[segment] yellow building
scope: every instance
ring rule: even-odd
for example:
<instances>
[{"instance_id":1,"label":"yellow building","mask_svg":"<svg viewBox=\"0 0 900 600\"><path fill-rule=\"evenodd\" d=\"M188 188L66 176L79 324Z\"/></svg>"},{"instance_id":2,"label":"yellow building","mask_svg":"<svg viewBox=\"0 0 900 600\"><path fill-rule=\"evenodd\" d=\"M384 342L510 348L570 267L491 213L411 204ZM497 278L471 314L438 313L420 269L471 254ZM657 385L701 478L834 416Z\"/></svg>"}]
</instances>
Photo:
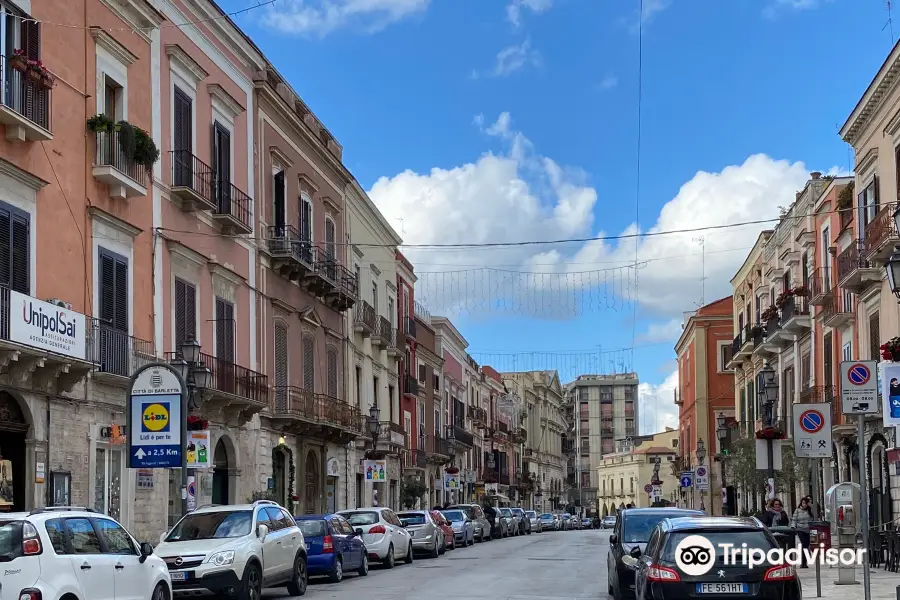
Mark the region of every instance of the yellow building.
<instances>
[{"instance_id":1,"label":"yellow building","mask_svg":"<svg viewBox=\"0 0 900 600\"><path fill-rule=\"evenodd\" d=\"M605 455L596 471L599 484L598 495L599 509L602 516L615 514L616 510L632 504L636 507L649 507L653 502L645 487L653 481L654 468L657 457L659 461L658 479L662 489L662 499L675 504L680 498L680 473L674 475L672 465L678 451L679 431L672 428L667 428L664 432L635 438L633 445L625 445L620 452Z\"/></svg>"}]
</instances>

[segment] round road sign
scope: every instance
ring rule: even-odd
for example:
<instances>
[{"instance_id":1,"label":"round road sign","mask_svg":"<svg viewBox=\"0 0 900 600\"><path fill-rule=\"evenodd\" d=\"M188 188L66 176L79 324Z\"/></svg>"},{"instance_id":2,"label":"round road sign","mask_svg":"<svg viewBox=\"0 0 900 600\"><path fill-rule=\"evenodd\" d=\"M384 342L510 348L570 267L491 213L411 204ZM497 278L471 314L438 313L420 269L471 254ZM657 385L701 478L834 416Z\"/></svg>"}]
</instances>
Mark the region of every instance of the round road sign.
<instances>
[{"instance_id":1,"label":"round road sign","mask_svg":"<svg viewBox=\"0 0 900 600\"><path fill-rule=\"evenodd\" d=\"M848 379L850 383L859 386L866 384L869 380L871 376L870 370L865 364L858 363L851 366L848 371Z\"/></svg>"},{"instance_id":2,"label":"round road sign","mask_svg":"<svg viewBox=\"0 0 900 600\"><path fill-rule=\"evenodd\" d=\"M824 422L824 416L817 410L811 409L806 411L805 411L800 415L799 424L802 430L811 434L818 433L823 428Z\"/></svg>"},{"instance_id":3,"label":"round road sign","mask_svg":"<svg viewBox=\"0 0 900 600\"><path fill-rule=\"evenodd\" d=\"M195 490L195 481L190 481L187 487L187 492L189 496L194 496L196 495Z\"/></svg>"},{"instance_id":4,"label":"round road sign","mask_svg":"<svg viewBox=\"0 0 900 600\"><path fill-rule=\"evenodd\" d=\"M646 484L644 487L644 489L645 493L650 494L652 490L653 489L651 484Z\"/></svg>"},{"instance_id":5,"label":"round road sign","mask_svg":"<svg viewBox=\"0 0 900 600\"><path fill-rule=\"evenodd\" d=\"M707 471L706 467L701 465L702 466L698 466L696 470L696 474L698 477L702 477L706 476L707 472Z\"/></svg>"}]
</instances>

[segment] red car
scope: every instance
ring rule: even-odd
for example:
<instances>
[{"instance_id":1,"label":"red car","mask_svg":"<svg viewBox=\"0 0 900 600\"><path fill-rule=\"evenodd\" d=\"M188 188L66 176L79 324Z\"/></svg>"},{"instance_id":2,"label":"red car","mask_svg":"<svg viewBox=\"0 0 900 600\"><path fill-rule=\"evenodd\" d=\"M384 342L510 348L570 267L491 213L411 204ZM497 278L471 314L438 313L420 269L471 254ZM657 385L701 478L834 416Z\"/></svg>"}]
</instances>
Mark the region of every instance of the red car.
<instances>
[{"instance_id":1,"label":"red car","mask_svg":"<svg viewBox=\"0 0 900 600\"><path fill-rule=\"evenodd\" d=\"M435 522L440 528L444 534L445 548L454 549L456 548L455 536L451 524L441 512L437 511L430 511Z\"/></svg>"}]
</instances>

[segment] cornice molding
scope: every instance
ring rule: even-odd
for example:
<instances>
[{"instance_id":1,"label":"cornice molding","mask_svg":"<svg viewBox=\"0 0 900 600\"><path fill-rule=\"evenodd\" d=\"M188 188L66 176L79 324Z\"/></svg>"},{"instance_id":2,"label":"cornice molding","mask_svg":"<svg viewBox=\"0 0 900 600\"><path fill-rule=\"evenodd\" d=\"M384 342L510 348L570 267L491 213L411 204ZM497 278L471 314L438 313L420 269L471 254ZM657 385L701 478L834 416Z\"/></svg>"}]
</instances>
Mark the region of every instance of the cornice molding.
<instances>
[{"instance_id":1,"label":"cornice molding","mask_svg":"<svg viewBox=\"0 0 900 600\"><path fill-rule=\"evenodd\" d=\"M873 147L858 161L854 170L858 175L863 176L868 175L867 171L872 167L877 160L878 156L878 147Z\"/></svg>"},{"instance_id":2,"label":"cornice molding","mask_svg":"<svg viewBox=\"0 0 900 600\"><path fill-rule=\"evenodd\" d=\"M136 62L138 57L131 52L123 45L112 37L109 33L99 27L93 26L89 29L96 44L108 52L120 62L125 65L129 66Z\"/></svg>"},{"instance_id":3,"label":"cornice molding","mask_svg":"<svg viewBox=\"0 0 900 600\"><path fill-rule=\"evenodd\" d=\"M4 175L35 191L39 191L44 187L50 183L32 174L21 169L12 163L0 158L0 175Z\"/></svg>"},{"instance_id":4,"label":"cornice molding","mask_svg":"<svg viewBox=\"0 0 900 600\"><path fill-rule=\"evenodd\" d=\"M286 153L276 146L272 144L269 148L270 153L277 161L283 168L287 169L293 166L293 162Z\"/></svg>"},{"instance_id":5,"label":"cornice molding","mask_svg":"<svg viewBox=\"0 0 900 600\"><path fill-rule=\"evenodd\" d=\"M218 108L226 113L230 118L234 118L240 114L246 109L220 85L215 83L211 83L207 85L207 89L213 101L213 105L218 104Z\"/></svg>"},{"instance_id":6,"label":"cornice molding","mask_svg":"<svg viewBox=\"0 0 900 600\"><path fill-rule=\"evenodd\" d=\"M209 76L208 72L188 55L178 44L170 44L166 46L166 53L171 61L183 70L189 73L193 78L193 83L196 88L199 82Z\"/></svg>"},{"instance_id":7,"label":"cornice molding","mask_svg":"<svg viewBox=\"0 0 900 600\"><path fill-rule=\"evenodd\" d=\"M103 223L133 238L137 237L143 230L119 218L96 207L92 206L87 210L92 219Z\"/></svg>"},{"instance_id":8,"label":"cornice molding","mask_svg":"<svg viewBox=\"0 0 900 600\"><path fill-rule=\"evenodd\" d=\"M312 195L318 194L318 188L306 174L300 173L298 176L301 186L305 186Z\"/></svg>"},{"instance_id":9,"label":"cornice molding","mask_svg":"<svg viewBox=\"0 0 900 600\"><path fill-rule=\"evenodd\" d=\"M242 285L246 283L246 279L232 270L217 262L208 262L208 268L210 272L214 277L218 277L227 281L237 286Z\"/></svg>"},{"instance_id":10,"label":"cornice molding","mask_svg":"<svg viewBox=\"0 0 900 600\"><path fill-rule=\"evenodd\" d=\"M163 14L157 10L146 0L100 0L101 4L105 5L109 10L132 28L132 32L146 41L151 43L150 29L157 28L166 20Z\"/></svg>"},{"instance_id":11,"label":"cornice molding","mask_svg":"<svg viewBox=\"0 0 900 600\"><path fill-rule=\"evenodd\" d=\"M170 253L178 256L200 267L207 265L208 259L201 254L187 247L175 240L167 239L167 245Z\"/></svg>"}]
</instances>

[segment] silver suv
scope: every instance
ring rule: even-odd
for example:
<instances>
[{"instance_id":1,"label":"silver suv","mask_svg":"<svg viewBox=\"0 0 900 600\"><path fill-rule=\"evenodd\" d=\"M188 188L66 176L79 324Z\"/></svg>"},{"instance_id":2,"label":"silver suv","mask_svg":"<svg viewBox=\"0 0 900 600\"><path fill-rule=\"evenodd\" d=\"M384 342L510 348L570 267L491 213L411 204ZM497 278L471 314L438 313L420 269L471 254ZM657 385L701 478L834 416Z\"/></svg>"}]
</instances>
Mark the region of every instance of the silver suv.
<instances>
[{"instance_id":1,"label":"silver suv","mask_svg":"<svg viewBox=\"0 0 900 600\"><path fill-rule=\"evenodd\" d=\"M308 583L307 554L303 534L287 511L272 501L260 500L252 504L202 507L182 517L168 534L164 534L154 552L167 563L175 596L213 595L239 598L243 600L260 600L262 588L286 585L291 596L305 595Z\"/></svg>"}]
</instances>

